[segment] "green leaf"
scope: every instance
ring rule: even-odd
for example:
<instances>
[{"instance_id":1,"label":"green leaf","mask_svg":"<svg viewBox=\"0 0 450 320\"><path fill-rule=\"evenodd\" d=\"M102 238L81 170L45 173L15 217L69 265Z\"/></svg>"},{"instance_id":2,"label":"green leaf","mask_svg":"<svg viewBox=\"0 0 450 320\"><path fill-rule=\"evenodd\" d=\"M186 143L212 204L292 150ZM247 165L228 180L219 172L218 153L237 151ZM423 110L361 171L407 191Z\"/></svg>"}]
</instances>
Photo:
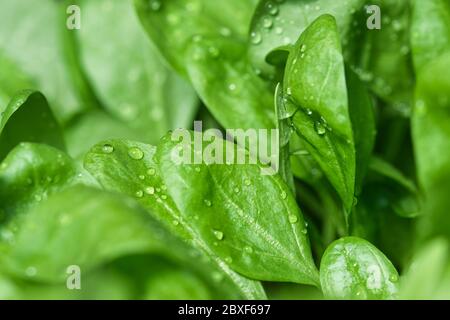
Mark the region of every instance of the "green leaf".
<instances>
[{"instance_id":1,"label":"green leaf","mask_svg":"<svg viewBox=\"0 0 450 320\"><path fill-rule=\"evenodd\" d=\"M234 0L224 1L219 3L206 0L195 0L187 2L182 0L171 0L167 1L155 0L135 0L136 9L143 25L152 40L172 66L180 73L187 75L186 66L191 62L186 60L186 51L193 40L200 39L202 36L213 37L221 36L225 38L240 40L246 37L251 16L256 5L256 0L244 1Z\"/></svg>"},{"instance_id":2,"label":"green leaf","mask_svg":"<svg viewBox=\"0 0 450 320\"><path fill-rule=\"evenodd\" d=\"M180 217L189 227L195 236L201 238L212 251L226 261L233 269L250 278L271 281L286 281L317 285L317 271L312 259L306 226L302 215L289 188L278 175L264 175L259 165L221 164L178 165L173 162L172 156L182 144L187 143L187 149L182 152L192 153L191 144L184 141L180 144L171 140L170 134L161 139L156 155L164 182L167 186L168 192L180 211ZM224 148L228 150L233 147L232 143L216 138L224 144Z\"/></svg>"},{"instance_id":3,"label":"green leaf","mask_svg":"<svg viewBox=\"0 0 450 320\"><path fill-rule=\"evenodd\" d=\"M27 90L18 93L14 96L6 108L0 115L0 160L4 158L10 150L14 148L19 142L30 142L45 143L63 150L65 149L65 144L62 131L58 123L54 117L45 97L41 93Z\"/></svg>"},{"instance_id":4,"label":"green leaf","mask_svg":"<svg viewBox=\"0 0 450 320\"><path fill-rule=\"evenodd\" d=\"M293 44L313 21L323 14L331 14L336 18L343 40L347 37L353 18L350 12L355 12L363 9L364 0L352 0L339 3L333 0L306 1L290 0L281 1L265 0L261 0L254 14L251 25L251 33L260 35L262 39L261 42L250 47L249 52L253 65L262 72L267 78L273 72L273 68L269 64L273 65L272 61L270 61L269 56L274 49L279 47Z\"/></svg>"},{"instance_id":5,"label":"green leaf","mask_svg":"<svg viewBox=\"0 0 450 320\"><path fill-rule=\"evenodd\" d=\"M381 159L382 158L372 157L370 164L370 170L374 172L376 176L371 176L368 180L372 183L377 183L382 184L386 192L386 196L389 197L389 202L393 209L399 216L412 218L417 216L421 213L420 206L420 193L414 182L412 181L396 168L389 163Z\"/></svg>"},{"instance_id":6,"label":"green leaf","mask_svg":"<svg viewBox=\"0 0 450 320\"><path fill-rule=\"evenodd\" d=\"M374 121L370 101L364 88L349 70L347 74L348 82L348 89L346 82L346 75L336 25L334 18L328 15L324 15L317 19L300 37L289 56L285 73L284 90L289 113L293 114L293 123L297 132L306 143L306 148L317 162L342 199L348 214L353 204L355 192L358 192L364 175L373 146L374 136Z\"/></svg>"},{"instance_id":7,"label":"green leaf","mask_svg":"<svg viewBox=\"0 0 450 320\"><path fill-rule=\"evenodd\" d=\"M67 38L66 15L67 6L65 1L42 0L38 5L32 0L3 0L0 5L0 21L2 21L2 27L0 31L0 54L14 64L14 68L19 70L30 80L25 83L17 82L14 86L13 92L29 88L34 88L43 92L48 98L53 109L58 119L65 121L78 111L84 109L89 105L96 102L89 99L94 99L90 94L85 92L89 86L77 80L80 75L74 60L68 64L68 54L73 54L70 50L70 42Z\"/></svg>"},{"instance_id":8,"label":"green leaf","mask_svg":"<svg viewBox=\"0 0 450 320\"><path fill-rule=\"evenodd\" d=\"M154 158L156 148L145 144L129 141L116 140L105 142L95 146L85 157L85 168L107 189L117 191L136 198L142 206L148 210L153 216L179 237L190 242L220 270L219 276L224 277L234 285L243 297L250 299L262 299L266 296L261 285L240 275L231 269L223 258L217 255L207 242L195 232L189 222L185 221L171 197L167 192L168 186L162 179L159 167Z\"/></svg>"},{"instance_id":9,"label":"green leaf","mask_svg":"<svg viewBox=\"0 0 450 320\"><path fill-rule=\"evenodd\" d=\"M100 0L102 1L79 1L83 16L82 27L77 34L81 62L91 83L108 111L115 117L123 121L130 128L141 133L139 140L156 144L160 137L169 130L181 127L191 127L198 104L196 95L192 88L182 79L166 67L162 59L152 46L145 32L139 22L135 14L132 1ZM108 39L102 46L98 45L98 38ZM96 142L105 140L100 138Z\"/></svg>"},{"instance_id":10,"label":"green leaf","mask_svg":"<svg viewBox=\"0 0 450 320\"><path fill-rule=\"evenodd\" d=\"M72 160L64 153L52 147L38 144L21 143L9 153L0 166L0 229L2 236L0 240L10 241L20 224L21 218L32 208L52 194L77 183L94 184L90 177L83 173L82 168L77 167Z\"/></svg>"},{"instance_id":11,"label":"green leaf","mask_svg":"<svg viewBox=\"0 0 450 320\"><path fill-rule=\"evenodd\" d=\"M295 196L295 186L294 181L293 174L291 170L290 155L290 147L289 143L292 133L292 124L290 119L287 113L286 107L283 100L282 86L280 82L276 88L275 93L275 97L274 101L275 107L275 113L277 117L277 128L279 131L279 168L278 172L285 182L289 187Z\"/></svg>"},{"instance_id":12,"label":"green leaf","mask_svg":"<svg viewBox=\"0 0 450 320\"><path fill-rule=\"evenodd\" d=\"M320 274L322 289L324 293L325 297L333 299L391 299L396 298L398 288L398 274L394 267L382 252L370 243L362 239L354 237L346 237L333 242L327 249L321 261Z\"/></svg>"},{"instance_id":13,"label":"green leaf","mask_svg":"<svg viewBox=\"0 0 450 320\"><path fill-rule=\"evenodd\" d=\"M185 270L191 270L212 289L218 291L219 286L223 297L237 297L230 294L228 283L220 283L214 279L214 270L204 260L192 259L199 253L171 235L155 220L132 199L83 186L76 186L53 195L29 212L21 223L14 242L2 249L2 269L17 277L45 283L61 283L67 279L67 267L76 264L84 274L120 257L141 254L160 256L159 260L167 259L176 265L184 266ZM147 260L148 268L140 271L142 281L159 259ZM132 272L132 260L127 263L121 262ZM78 237L82 232L83 238ZM188 277L190 271L186 271Z\"/></svg>"},{"instance_id":14,"label":"green leaf","mask_svg":"<svg viewBox=\"0 0 450 320\"><path fill-rule=\"evenodd\" d=\"M366 11L367 1L361 0L351 0L343 2L338 2L334 0L319 0L309 1L287 0L280 2L269 0L261 0L255 12L251 26L251 33L261 35L260 43L250 47L249 53L253 66L262 72L265 77L269 79L274 76L275 69L271 66L272 62L269 58L272 51L280 46L292 45L314 20L325 14L330 14L336 19L343 48L343 56L350 66L370 87L379 96L395 104L398 109L405 108L405 104L410 103L413 84L413 75L409 53L409 36L408 32L409 16L409 0L373 0L369 5L378 5L381 11L382 25L381 30L369 30L366 24L370 15Z\"/></svg>"},{"instance_id":15,"label":"green leaf","mask_svg":"<svg viewBox=\"0 0 450 320\"><path fill-rule=\"evenodd\" d=\"M424 244L417 252L412 261L410 267L402 278L401 283L400 298L408 300L446 300L450 299L450 295L448 289L448 284L450 280L450 258L448 254L449 250L449 243L444 239L440 238L436 238Z\"/></svg>"},{"instance_id":16,"label":"green leaf","mask_svg":"<svg viewBox=\"0 0 450 320\"><path fill-rule=\"evenodd\" d=\"M436 58L450 48L450 3L445 0L430 0L428 1L412 0L413 13L411 27L411 39L413 55L416 70L419 70L429 62Z\"/></svg>"},{"instance_id":17,"label":"green leaf","mask_svg":"<svg viewBox=\"0 0 450 320\"><path fill-rule=\"evenodd\" d=\"M256 73L251 66L246 56L247 50L246 38L248 25L255 5L255 0L247 1L233 0L217 3L206 0L199 0L191 1L187 4L182 0L156 1L135 0L138 14L144 27L152 40L164 56L175 69L190 80L200 97L217 120L226 128L269 128L274 127L271 89Z\"/></svg>"},{"instance_id":18,"label":"green leaf","mask_svg":"<svg viewBox=\"0 0 450 320\"><path fill-rule=\"evenodd\" d=\"M417 77L416 98L416 103L414 113L412 119L412 127L414 146L419 180L425 190L441 176L450 172L449 156L450 144L450 127L449 123L450 119L450 79L446 73L441 71L450 69L450 51L430 62L422 68Z\"/></svg>"}]
</instances>

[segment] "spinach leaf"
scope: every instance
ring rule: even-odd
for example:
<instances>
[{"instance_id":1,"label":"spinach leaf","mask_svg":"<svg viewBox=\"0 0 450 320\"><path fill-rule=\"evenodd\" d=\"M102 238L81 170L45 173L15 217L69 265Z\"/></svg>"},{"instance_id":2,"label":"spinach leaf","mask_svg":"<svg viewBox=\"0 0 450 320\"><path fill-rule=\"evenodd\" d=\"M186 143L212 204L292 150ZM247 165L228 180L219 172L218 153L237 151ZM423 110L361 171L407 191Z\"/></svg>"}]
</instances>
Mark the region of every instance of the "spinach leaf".
<instances>
[{"instance_id":1,"label":"spinach leaf","mask_svg":"<svg viewBox=\"0 0 450 320\"><path fill-rule=\"evenodd\" d=\"M274 69L269 58L273 50L283 45L292 45L313 21L323 14L333 15L336 19L343 48L343 55L347 63L374 92L400 109L405 109L411 101L411 95L413 88L413 73L409 53L409 35L408 31L409 17L409 0L373 0L369 5L378 5L381 11L382 25L380 30L369 30L366 24L370 16L366 11L367 2L362 0L351 0L343 2L337 2L333 0L322 0L308 1L288 0L280 2L269 0L261 0L252 20L251 29L251 34L257 34L261 42L251 47L249 52L252 63L256 69L261 71L266 78L274 77Z\"/></svg>"},{"instance_id":2,"label":"spinach leaf","mask_svg":"<svg viewBox=\"0 0 450 320\"><path fill-rule=\"evenodd\" d=\"M231 292L225 283L220 284L214 278L214 270L202 261L192 261L192 255L198 254L195 250L173 237L132 200L119 196L83 186L76 186L53 195L29 212L23 220L12 244L3 248L2 267L6 272L22 278L49 283L61 282L67 278L66 268L71 265L78 265L83 272L88 273L103 264L125 255L146 254L156 255L177 264L185 265L206 283L212 285L211 289L217 290L219 285L225 287L219 291L226 296ZM82 241L77 238L81 231L84 235ZM153 264L148 260L150 269ZM148 283L149 288L155 285ZM131 263L127 263L129 270ZM38 223L41 227L36 229Z\"/></svg>"},{"instance_id":3,"label":"spinach leaf","mask_svg":"<svg viewBox=\"0 0 450 320\"><path fill-rule=\"evenodd\" d=\"M192 1L187 4L179 0L173 0L164 2L137 0L135 2L138 14L144 27L152 40L172 66L190 80L200 97L211 112L224 127L231 128L263 128L274 127L272 101L272 94L270 88L256 73L252 68L246 56L247 48L246 40L247 36L247 24L249 23L256 1L240 1L236 0L217 3L205 0ZM215 76L221 73L221 77Z\"/></svg>"},{"instance_id":4,"label":"spinach leaf","mask_svg":"<svg viewBox=\"0 0 450 320\"><path fill-rule=\"evenodd\" d=\"M337 240L328 247L322 259L320 271L321 284L325 297L335 299L392 299L396 297L398 289L398 274L394 267L384 254L370 243L362 239L354 237L348 237Z\"/></svg>"},{"instance_id":5,"label":"spinach leaf","mask_svg":"<svg viewBox=\"0 0 450 320\"><path fill-rule=\"evenodd\" d=\"M418 251L413 259L410 267L402 278L401 283L400 298L410 300L429 299L449 300L450 296L447 285L450 280L450 257L448 256L449 248L448 241L441 238L437 238L424 244Z\"/></svg>"},{"instance_id":6,"label":"spinach leaf","mask_svg":"<svg viewBox=\"0 0 450 320\"><path fill-rule=\"evenodd\" d=\"M156 143L162 135L171 129L191 126L198 104L196 94L188 84L165 66L164 62L151 44L147 36L135 15L132 1L100 0L102 1L78 1L83 14L82 27L77 33L77 41L81 62L91 83L108 112L114 117L123 121L130 129L140 133L139 140L151 143ZM98 38L109 39L99 47ZM101 140L113 137L98 137L91 145Z\"/></svg>"},{"instance_id":7,"label":"spinach leaf","mask_svg":"<svg viewBox=\"0 0 450 320\"><path fill-rule=\"evenodd\" d=\"M232 282L243 297L261 299L266 297L261 285L240 275L232 270L225 259L216 254L214 249L192 229L191 221L185 221L171 196L167 193L168 185L162 178L160 169L154 158L156 150L153 146L135 142L119 140L105 142L97 145L85 156L85 167L100 183L104 188L120 192L136 198L142 206L148 210L153 216L179 237L190 242L221 271L219 276Z\"/></svg>"},{"instance_id":8,"label":"spinach leaf","mask_svg":"<svg viewBox=\"0 0 450 320\"><path fill-rule=\"evenodd\" d=\"M251 278L272 281L287 281L317 285L317 272L311 256L307 228L301 213L288 187L279 176L262 175L260 165L221 164L177 165L172 161L172 156L179 146L177 142L172 141L170 135L166 135L159 144L156 155L164 182L170 195L180 211L180 219L189 225L193 233L202 239L213 252L225 260L233 269ZM234 147L231 142L221 141L227 151ZM187 154L193 154L193 149L186 149ZM209 144L205 143L204 149ZM220 137L214 138L220 141Z\"/></svg>"},{"instance_id":9,"label":"spinach leaf","mask_svg":"<svg viewBox=\"0 0 450 320\"><path fill-rule=\"evenodd\" d=\"M436 58L447 50L450 50L450 4L444 0L434 0L426 1L412 0L413 12L411 27L411 39L413 55L416 70L418 71L430 61Z\"/></svg>"},{"instance_id":10,"label":"spinach leaf","mask_svg":"<svg viewBox=\"0 0 450 320\"><path fill-rule=\"evenodd\" d=\"M3 0L0 5L0 20L2 24L0 31L0 55L6 57L11 63L15 65L14 69L21 70L28 80L27 86L22 82L14 83L14 92L24 89L34 88L43 92L48 98L57 118L62 121L67 121L75 112L96 106L95 98L88 85L79 78L83 76L76 63L76 57L67 63L70 59L69 55L74 53L70 47L71 43L67 32L77 32L72 30L68 31L66 27L66 1L42 0L38 6L33 0Z\"/></svg>"},{"instance_id":11,"label":"spinach leaf","mask_svg":"<svg viewBox=\"0 0 450 320\"><path fill-rule=\"evenodd\" d=\"M45 98L41 93L29 90L25 90L17 93L12 99L4 111L0 115L0 160L4 158L10 150L14 148L19 142L30 142L45 143L64 150L65 144L62 131L51 110Z\"/></svg>"},{"instance_id":12,"label":"spinach leaf","mask_svg":"<svg viewBox=\"0 0 450 320\"><path fill-rule=\"evenodd\" d=\"M413 136L419 181L426 190L429 186L442 175L450 171L448 150L450 150L450 128L449 124L450 116L450 78L441 70L447 70L450 66L450 51L431 61L422 68L418 75L416 93L416 103L412 121Z\"/></svg>"},{"instance_id":13,"label":"spinach leaf","mask_svg":"<svg viewBox=\"0 0 450 320\"><path fill-rule=\"evenodd\" d=\"M356 90L349 96L346 85L346 77L336 24L334 18L328 15L323 15L313 22L299 39L290 54L285 73L284 88L288 105L288 112L292 113L294 126L297 132L306 142L306 148L318 163L342 199L348 214L353 204L355 191L359 189L372 150L374 135L374 122L370 102L363 88L351 73L348 73L349 85ZM316 61L322 61L319 65Z\"/></svg>"}]
</instances>

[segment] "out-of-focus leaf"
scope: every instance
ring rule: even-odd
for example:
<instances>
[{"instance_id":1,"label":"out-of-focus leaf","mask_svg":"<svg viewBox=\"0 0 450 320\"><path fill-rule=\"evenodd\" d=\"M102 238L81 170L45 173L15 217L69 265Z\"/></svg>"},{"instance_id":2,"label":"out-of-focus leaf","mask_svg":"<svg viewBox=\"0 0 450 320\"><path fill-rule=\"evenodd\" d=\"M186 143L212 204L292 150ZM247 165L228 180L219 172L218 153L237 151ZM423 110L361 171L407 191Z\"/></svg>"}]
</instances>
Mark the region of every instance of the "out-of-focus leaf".
<instances>
[{"instance_id":1,"label":"out-of-focus leaf","mask_svg":"<svg viewBox=\"0 0 450 320\"><path fill-rule=\"evenodd\" d=\"M95 146L85 157L85 168L107 189L117 191L134 197L156 218L174 233L183 239L189 241L202 252L203 256L208 258L221 271L216 274L225 283L231 284L246 298L255 298L260 299L264 298L265 294L260 283L246 278L232 270L225 259L216 253L209 245L192 227L193 221L186 221L180 212L171 196L167 192L169 186L162 179L160 169L154 158L156 148L145 144L128 141L117 140L105 142Z\"/></svg>"},{"instance_id":2,"label":"out-of-focus leaf","mask_svg":"<svg viewBox=\"0 0 450 320\"><path fill-rule=\"evenodd\" d=\"M192 255L198 252L169 234L157 221L152 218L131 199L84 186L76 186L53 195L29 212L22 220L14 241L2 247L2 270L16 277L47 283L56 283L65 281L67 277L67 266L76 265L85 273L122 256L137 254L149 254L158 255L195 272L200 277L217 290L220 284L214 278L214 271L202 260L192 261ZM221 288L223 297L235 297L225 288Z\"/></svg>"},{"instance_id":3,"label":"out-of-focus leaf","mask_svg":"<svg viewBox=\"0 0 450 320\"><path fill-rule=\"evenodd\" d=\"M250 65L246 56L247 48L246 42L248 25L255 5L255 1L228 0L219 3L206 0L198 0L187 2L179 0L162 1L156 0L150 1L136 0L135 4L140 18L150 37L166 59L181 73L189 79L205 104L218 121L226 128L265 128L274 127L272 97L270 87L261 79L257 75Z\"/></svg>"},{"instance_id":4,"label":"out-of-focus leaf","mask_svg":"<svg viewBox=\"0 0 450 320\"><path fill-rule=\"evenodd\" d=\"M79 1L82 12L82 27L78 33L78 44L81 57L81 61L90 81L107 109L112 115L122 120L132 129L141 133L139 140L151 143L156 143L162 135L171 129L182 127L190 127L198 105L196 94L187 83L167 67L162 59L152 46L149 39L135 15L132 1L102 0L98 1ZM99 47L99 38L108 39Z\"/></svg>"},{"instance_id":5,"label":"out-of-focus leaf","mask_svg":"<svg viewBox=\"0 0 450 320\"><path fill-rule=\"evenodd\" d=\"M450 293L448 289L448 283L450 283L450 268L449 245L447 240L440 238L436 238L422 246L413 259L410 267L401 280L400 298L410 300L446 300L450 299Z\"/></svg>"},{"instance_id":6,"label":"out-of-focus leaf","mask_svg":"<svg viewBox=\"0 0 450 320\"><path fill-rule=\"evenodd\" d=\"M45 143L63 150L65 149L65 144L62 131L51 110L45 98L41 93L28 90L17 93L11 100L6 108L0 115L0 160L4 158L10 150L14 148L19 142L30 142Z\"/></svg>"},{"instance_id":7,"label":"out-of-focus leaf","mask_svg":"<svg viewBox=\"0 0 450 320\"><path fill-rule=\"evenodd\" d=\"M9 90L13 92L31 87L40 90L47 96L58 119L65 121L77 111L87 108L95 103L92 93L83 91L89 90L89 85L75 81L73 76L78 77L80 73L75 59L68 63L67 56L68 45L70 45L70 39L66 39L66 32L77 32L77 30L67 30L66 21L66 1L42 0L37 6L34 0L3 0L0 5L0 20L2 24L0 31L0 55L4 57L10 61L10 67L5 70L19 70L30 80L25 83L21 81L15 83L9 82L7 86L14 86ZM3 74L3 64L1 68ZM3 81L0 86L4 86ZM28 84L25 88L23 84Z\"/></svg>"},{"instance_id":8,"label":"out-of-focus leaf","mask_svg":"<svg viewBox=\"0 0 450 320\"><path fill-rule=\"evenodd\" d=\"M421 69L417 77L416 99L416 103L412 121L413 136L419 181L426 190L435 180L446 173L450 172L450 138L450 77L442 70L448 70L450 67L450 50L449 52L432 61Z\"/></svg>"},{"instance_id":9,"label":"out-of-focus leaf","mask_svg":"<svg viewBox=\"0 0 450 320\"><path fill-rule=\"evenodd\" d=\"M392 299L396 297L398 289L398 274L391 262L386 257L383 253L370 243L362 239L354 237L346 237L336 241L329 246L323 256L320 269L321 284L325 297L333 299Z\"/></svg>"},{"instance_id":10,"label":"out-of-focus leaf","mask_svg":"<svg viewBox=\"0 0 450 320\"><path fill-rule=\"evenodd\" d=\"M317 162L344 202L344 206L348 214L353 204L355 191L359 189L372 149L374 137L374 130L373 117L370 102L363 88L357 81L352 74L348 74L350 89L355 87L355 92L348 93L346 85L346 77L335 19L327 14L317 19L301 36L290 54L285 73L284 87L288 109L288 113L293 115L293 123L298 134L305 140L307 149Z\"/></svg>"},{"instance_id":11,"label":"out-of-focus leaf","mask_svg":"<svg viewBox=\"0 0 450 320\"><path fill-rule=\"evenodd\" d=\"M412 2L413 11L411 27L411 39L413 55L416 70L419 70L429 62L436 58L447 50L450 50L450 3L445 0L430 0L426 1L414 0Z\"/></svg>"}]
</instances>

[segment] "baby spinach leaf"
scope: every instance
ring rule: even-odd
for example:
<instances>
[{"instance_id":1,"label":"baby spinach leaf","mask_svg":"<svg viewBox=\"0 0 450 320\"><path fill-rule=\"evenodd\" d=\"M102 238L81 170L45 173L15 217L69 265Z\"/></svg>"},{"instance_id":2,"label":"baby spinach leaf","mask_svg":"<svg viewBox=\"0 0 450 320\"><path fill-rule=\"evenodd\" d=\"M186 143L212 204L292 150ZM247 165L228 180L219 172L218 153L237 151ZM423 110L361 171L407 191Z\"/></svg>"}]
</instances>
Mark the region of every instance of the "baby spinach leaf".
<instances>
[{"instance_id":1,"label":"baby spinach leaf","mask_svg":"<svg viewBox=\"0 0 450 320\"><path fill-rule=\"evenodd\" d=\"M206 0L197 0L186 2L182 0L171 0L167 1L153 0L135 0L136 9L143 25L152 40L172 66L180 73L187 75L186 66L191 62L186 60L186 52L191 42L199 39L203 36L214 37L221 36L238 40L246 37L248 30L248 24L256 4L256 0L243 1L237 0L224 1L219 3ZM217 52L217 49L211 51Z\"/></svg>"},{"instance_id":2,"label":"baby spinach leaf","mask_svg":"<svg viewBox=\"0 0 450 320\"><path fill-rule=\"evenodd\" d=\"M272 102L272 94L269 86L261 79L257 75L250 65L246 56L247 46L245 41L247 37L247 26L255 5L255 1L244 1L234 0L218 3L205 0L190 1L187 5L184 1L174 0L164 2L137 0L136 5L137 11L143 25L150 37L166 58L177 71L185 75L191 82L199 95L210 111L225 128L263 128L274 127Z\"/></svg>"},{"instance_id":3,"label":"baby spinach leaf","mask_svg":"<svg viewBox=\"0 0 450 320\"><path fill-rule=\"evenodd\" d=\"M45 143L64 150L65 144L62 131L58 123L54 117L46 99L41 93L29 90L25 90L18 93L14 96L6 108L0 115L0 160L4 158L10 150L14 148L19 142L32 142Z\"/></svg>"},{"instance_id":4,"label":"baby spinach leaf","mask_svg":"<svg viewBox=\"0 0 450 320\"><path fill-rule=\"evenodd\" d=\"M341 2L330 0L300 1L296 0L288 0L280 2L269 0L261 0L253 18L251 28L251 34L257 34L260 41L257 45L251 46L249 52L253 65L267 77L274 77L274 68L268 64L271 51L280 46L294 44L296 40L313 21L323 14L333 15L336 19L343 48L343 56L352 68L371 88L374 92L391 102L396 103L397 108L405 108L403 104L410 103L413 83L412 78L413 74L409 54L408 14L409 0L378 0L372 1L370 5L378 5L381 11L382 25L381 30L369 30L366 24L370 15L366 12L367 1L361 0L352 0Z\"/></svg>"},{"instance_id":5,"label":"baby spinach leaf","mask_svg":"<svg viewBox=\"0 0 450 320\"><path fill-rule=\"evenodd\" d=\"M290 118L288 117L286 107L283 100L282 86L280 82L276 87L275 94L275 113L277 117L277 128L279 131L279 169L278 171L280 175L289 187L295 196L295 188L293 174L291 170L290 155L290 147L289 143L292 133L292 124Z\"/></svg>"},{"instance_id":6,"label":"baby spinach leaf","mask_svg":"<svg viewBox=\"0 0 450 320\"><path fill-rule=\"evenodd\" d=\"M231 269L223 258L216 254L209 244L194 231L191 225L192 221L185 221L172 198L167 192L168 186L161 176L161 172L154 158L156 150L153 146L135 142L119 140L112 140L96 145L85 157L85 168L107 189L120 192L136 198L143 207L175 234L179 237L190 242L220 270L219 277L223 278L232 283L242 296L249 299L265 299L265 294L260 283L243 277Z\"/></svg>"},{"instance_id":7,"label":"baby spinach leaf","mask_svg":"<svg viewBox=\"0 0 450 320\"><path fill-rule=\"evenodd\" d=\"M286 281L317 285L317 271L312 259L305 222L292 194L287 186L278 175L265 175L261 173L261 167L257 165L221 164L178 165L173 162L172 156L179 146L178 142L172 141L169 134L160 141L156 155L163 179L170 195L180 211L179 219L188 224L194 234L202 239L213 252L225 260L233 269L251 278L272 281ZM193 149L183 150L191 155ZM233 146L225 146L228 151ZM232 142L222 141L226 145Z\"/></svg>"},{"instance_id":8,"label":"baby spinach leaf","mask_svg":"<svg viewBox=\"0 0 450 320\"><path fill-rule=\"evenodd\" d=\"M66 62L69 40L65 38L68 31L66 25L66 1L43 0L37 6L34 0L3 0L0 5L0 20L2 24L0 31L0 55L3 55L16 65L31 82L32 86L24 86L19 81L13 91L17 91L27 88L35 88L45 93L58 119L65 121L78 111L86 108L96 102L90 101L94 98L82 91L87 87L79 87L73 76L79 76L78 71L74 72L73 68L78 68L75 64Z\"/></svg>"},{"instance_id":9,"label":"baby spinach leaf","mask_svg":"<svg viewBox=\"0 0 450 320\"><path fill-rule=\"evenodd\" d=\"M214 280L214 271L201 260L192 261L192 256L198 253L168 233L165 229L134 201L123 197L83 186L76 186L53 195L29 212L22 222L13 244L4 248L2 266L10 273L20 277L48 283L62 282L67 276L67 266L78 265L83 272L87 273L103 264L122 256L128 256L136 254L152 254L184 266L193 271L216 291L221 284ZM222 297L236 297L225 283L222 291ZM147 271L151 270L152 264L151 260L146 260L149 265ZM80 231L84 236L79 239Z\"/></svg>"},{"instance_id":10,"label":"baby spinach leaf","mask_svg":"<svg viewBox=\"0 0 450 320\"><path fill-rule=\"evenodd\" d=\"M300 36L310 24L320 16L324 14L331 14L336 18L342 38L346 38L353 20L352 13L362 9L364 2L363 0L351 0L343 2L337 2L333 0L306 1L290 0L281 1L267 0L261 0L254 14L251 25L251 33L256 34L261 38L260 42L250 47L249 52L253 65L267 77L274 71L267 62L272 64L268 57L273 50L278 47L284 45L292 45Z\"/></svg>"},{"instance_id":11,"label":"baby spinach leaf","mask_svg":"<svg viewBox=\"0 0 450 320\"><path fill-rule=\"evenodd\" d=\"M325 297L333 299L392 299L396 297L398 289L398 274L394 267L382 252L370 243L362 239L354 237L347 237L338 240L331 244L327 249L321 261L320 274L322 289L324 293Z\"/></svg>"},{"instance_id":12,"label":"baby spinach leaf","mask_svg":"<svg viewBox=\"0 0 450 320\"><path fill-rule=\"evenodd\" d=\"M450 2L443 0L430 0L428 1L412 0L413 13L411 27L411 39L413 55L416 70L420 70L424 66L430 61L436 58L447 50L450 50Z\"/></svg>"},{"instance_id":13,"label":"baby spinach leaf","mask_svg":"<svg viewBox=\"0 0 450 320\"><path fill-rule=\"evenodd\" d=\"M449 158L450 142L449 138L450 134L450 79L443 70L448 70L450 66L450 51L429 62L429 63L420 70L417 78L416 99L416 103L412 121L413 136L419 181L420 181L425 190L438 178L446 173L450 172Z\"/></svg>"},{"instance_id":14,"label":"baby spinach leaf","mask_svg":"<svg viewBox=\"0 0 450 320\"><path fill-rule=\"evenodd\" d=\"M162 135L171 129L190 126L198 105L196 94L186 82L166 67L162 59L152 46L146 34L135 15L132 1L100 0L102 1L79 1L83 13L82 27L77 34L81 61L89 79L107 110L115 117L122 120L130 128L141 133L139 140L151 143L156 143ZM109 39L104 44L98 45L98 38ZM109 136L94 142L113 137Z\"/></svg>"},{"instance_id":15,"label":"baby spinach leaf","mask_svg":"<svg viewBox=\"0 0 450 320\"><path fill-rule=\"evenodd\" d=\"M299 39L290 54L285 73L284 88L289 113L293 114L293 124L298 134L305 140L307 149L317 162L342 199L348 213L353 205L355 191L359 190L368 162L372 150L374 138L374 121L370 101L362 86L351 72L347 72L348 87L356 90L348 93L346 77L336 24L334 18L325 14L312 23Z\"/></svg>"},{"instance_id":16,"label":"baby spinach leaf","mask_svg":"<svg viewBox=\"0 0 450 320\"><path fill-rule=\"evenodd\" d=\"M450 295L448 289L448 284L450 280L450 258L448 254L449 250L449 244L445 239L439 238L435 238L422 246L417 252L412 261L410 267L402 278L401 283L400 298L410 300L446 300L450 299Z\"/></svg>"}]
</instances>

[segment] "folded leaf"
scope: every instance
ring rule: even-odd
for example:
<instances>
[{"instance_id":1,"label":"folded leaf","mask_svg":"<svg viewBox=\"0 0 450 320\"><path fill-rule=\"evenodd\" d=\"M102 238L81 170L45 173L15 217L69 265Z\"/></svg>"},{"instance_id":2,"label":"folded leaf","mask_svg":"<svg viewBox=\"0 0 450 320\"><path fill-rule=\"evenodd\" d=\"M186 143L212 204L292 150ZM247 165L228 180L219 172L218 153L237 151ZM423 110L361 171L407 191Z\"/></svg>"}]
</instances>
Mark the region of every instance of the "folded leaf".
<instances>
[{"instance_id":1,"label":"folded leaf","mask_svg":"<svg viewBox=\"0 0 450 320\"><path fill-rule=\"evenodd\" d=\"M4 158L11 149L21 142L28 142L45 143L62 150L66 149L62 131L58 123L54 117L45 97L41 93L27 90L18 93L14 96L6 108L0 115L0 161Z\"/></svg>"},{"instance_id":2,"label":"folded leaf","mask_svg":"<svg viewBox=\"0 0 450 320\"><path fill-rule=\"evenodd\" d=\"M303 33L290 53L285 72L284 87L285 97L289 114L293 114L293 123L296 130L305 142L306 148L318 163L323 171L342 199L348 214L354 202L354 194L359 190L372 150L374 138L374 121L370 101L364 88L349 70L347 74L348 84L347 88L346 75L336 25L334 18L328 15L320 17Z\"/></svg>"},{"instance_id":3,"label":"folded leaf","mask_svg":"<svg viewBox=\"0 0 450 320\"><path fill-rule=\"evenodd\" d=\"M381 251L368 242L362 239L354 237L347 237L336 241L328 247L322 258L320 272L321 284L325 297L333 299L391 299L395 298L398 290L398 274L394 267Z\"/></svg>"}]
</instances>

